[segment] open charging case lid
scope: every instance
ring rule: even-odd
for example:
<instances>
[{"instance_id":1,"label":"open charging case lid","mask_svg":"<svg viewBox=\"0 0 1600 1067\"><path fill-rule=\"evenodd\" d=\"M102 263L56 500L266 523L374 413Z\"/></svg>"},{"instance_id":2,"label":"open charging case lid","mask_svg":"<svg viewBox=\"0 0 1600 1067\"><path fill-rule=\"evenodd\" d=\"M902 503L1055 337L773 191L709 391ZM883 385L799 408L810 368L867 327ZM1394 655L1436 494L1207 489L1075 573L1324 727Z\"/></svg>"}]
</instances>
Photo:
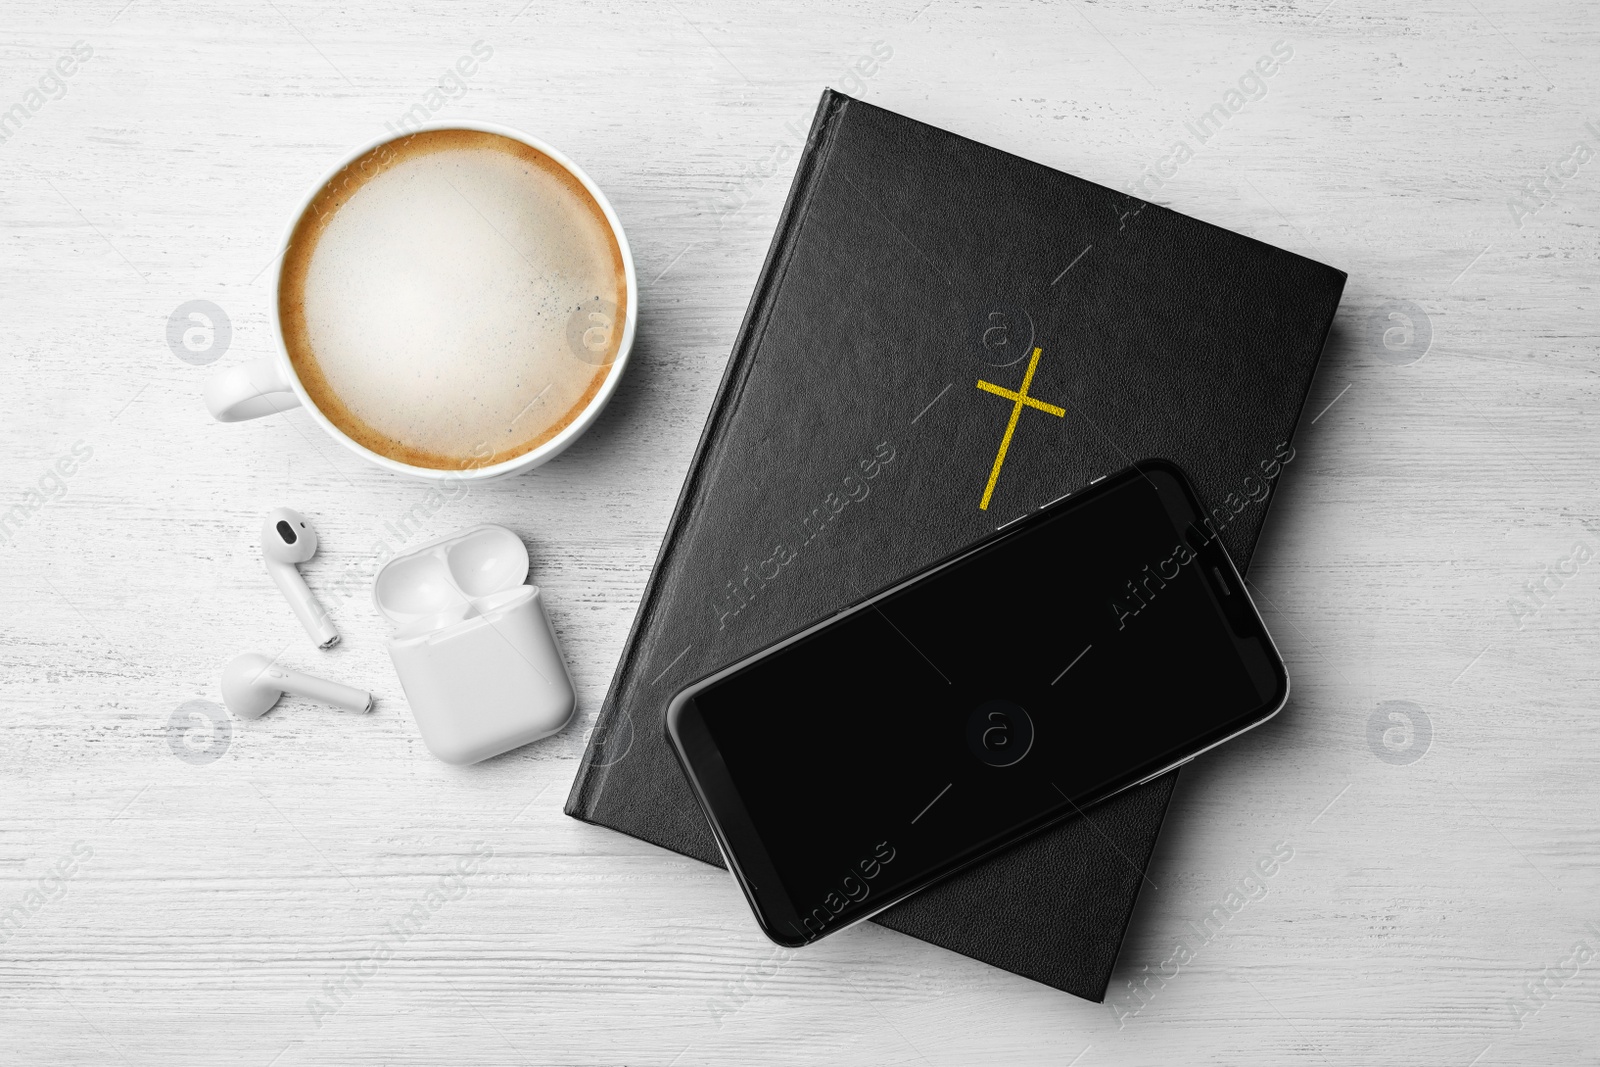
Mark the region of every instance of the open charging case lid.
<instances>
[{"instance_id":1,"label":"open charging case lid","mask_svg":"<svg viewBox=\"0 0 1600 1067\"><path fill-rule=\"evenodd\" d=\"M396 640L428 633L500 606L503 595L523 588L529 571L529 555L520 537L502 526L486 524L445 536L388 560L378 571L373 584L373 602L380 612L399 625Z\"/></svg>"},{"instance_id":2,"label":"open charging case lid","mask_svg":"<svg viewBox=\"0 0 1600 1067\"><path fill-rule=\"evenodd\" d=\"M386 561L375 574L372 596L375 607L398 626L387 647L425 742L434 755L449 763L475 763L558 731L569 719L575 703L573 687L537 587L525 585L530 557L520 537L502 526L485 524L441 537Z\"/></svg>"}]
</instances>

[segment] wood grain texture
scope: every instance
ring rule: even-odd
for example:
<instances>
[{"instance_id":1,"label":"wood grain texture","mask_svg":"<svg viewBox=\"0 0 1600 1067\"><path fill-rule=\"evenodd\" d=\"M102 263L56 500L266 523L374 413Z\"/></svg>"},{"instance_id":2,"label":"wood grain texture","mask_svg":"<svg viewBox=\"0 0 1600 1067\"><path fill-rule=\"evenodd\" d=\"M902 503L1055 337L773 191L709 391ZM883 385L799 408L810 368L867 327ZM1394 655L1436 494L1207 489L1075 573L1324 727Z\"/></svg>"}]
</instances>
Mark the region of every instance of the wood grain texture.
<instances>
[{"instance_id":1,"label":"wood grain texture","mask_svg":"<svg viewBox=\"0 0 1600 1067\"><path fill-rule=\"evenodd\" d=\"M0 146L0 355L4 368L0 509L20 502L75 445L91 452L0 545L0 911L25 905L0 948L0 1048L28 1064L1021 1063L1595 1063L1600 1057L1600 958L1569 964L1577 942L1600 953L1599 561L1580 564L1519 620L1509 601L1600 534L1596 284L1600 277L1600 22L1576 2L990 3L719 5L706 0L226 5L140 0L57 5L8 0L0 33L0 110L23 101L58 57L83 40L94 54ZM1278 40L1294 57L1151 195L1159 202L1348 270L1346 298L1251 576L1296 685L1283 716L1185 770L1108 1006L1092 1005L868 924L790 958L763 942L727 875L560 814L789 183L795 141L825 84L1117 188L1137 179ZM271 351L266 269L294 203L331 161L396 120L477 40L495 53L437 116L507 122L561 146L605 188L628 228L644 287L635 360L608 413L568 454L528 476L475 490L427 519L412 541L485 520L522 532L580 691L579 720L561 736L472 769L440 765L421 746L382 647L387 631L360 581L381 537L426 491L361 464L297 413L232 427L210 422L198 398L206 374L167 348L167 317L186 300L216 302L234 327L222 365ZM170 716L188 700L216 700L220 665L246 648L375 689L379 709L364 721L290 699L259 722L233 723L222 757L202 765L176 758ZM262 570L254 537L260 514L282 504L314 517L323 549L306 571L346 637L330 654L313 650ZM1432 729L1425 755L1406 765L1379 759L1368 728L1396 700L1421 710ZM1520 220L1506 202L1582 139L1596 155ZM1294 854L1206 941L1193 932L1280 842ZM481 862L405 940L373 950L475 848ZM1384 347L1394 309L1427 329L1427 355ZM894 52L871 76L848 74L878 40ZM323 1015L309 1003L351 973L340 1009Z\"/></svg>"}]
</instances>

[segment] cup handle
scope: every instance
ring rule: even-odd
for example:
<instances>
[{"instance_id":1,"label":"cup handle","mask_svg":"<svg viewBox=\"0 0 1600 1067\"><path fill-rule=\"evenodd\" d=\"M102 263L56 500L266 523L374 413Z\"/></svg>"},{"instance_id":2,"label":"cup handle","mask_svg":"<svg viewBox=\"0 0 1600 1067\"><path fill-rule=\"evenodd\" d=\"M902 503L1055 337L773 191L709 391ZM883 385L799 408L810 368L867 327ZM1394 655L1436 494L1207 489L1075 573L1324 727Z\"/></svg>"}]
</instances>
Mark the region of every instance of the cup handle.
<instances>
[{"instance_id":1,"label":"cup handle","mask_svg":"<svg viewBox=\"0 0 1600 1067\"><path fill-rule=\"evenodd\" d=\"M280 362L276 358L262 357L221 369L211 375L204 388L204 399L208 409L216 420L227 423L248 420L287 410L300 404L299 398L286 378Z\"/></svg>"}]
</instances>

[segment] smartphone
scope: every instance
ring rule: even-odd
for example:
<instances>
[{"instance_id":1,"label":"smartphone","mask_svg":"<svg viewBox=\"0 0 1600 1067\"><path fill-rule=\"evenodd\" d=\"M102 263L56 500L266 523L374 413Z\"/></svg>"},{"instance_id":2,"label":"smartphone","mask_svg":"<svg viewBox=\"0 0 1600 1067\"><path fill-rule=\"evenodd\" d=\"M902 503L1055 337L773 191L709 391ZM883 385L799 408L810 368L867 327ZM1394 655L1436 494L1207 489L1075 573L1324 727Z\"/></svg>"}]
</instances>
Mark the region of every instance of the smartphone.
<instances>
[{"instance_id":1,"label":"smartphone","mask_svg":"<svg viewBox=\"0 0 1600 1067\"><path fill-rule=\"evenodd\" d=\"M780 946L797 947L838 931L1057 821L1073 816L1128 787L1150 780L1272 717L1286 702L1290 683L1280 656L1186 475L1172 462L1150 459L1039 509L974 546L675 694L665 714L665 732L763 932Z\"/></svg>"}]
</instances>

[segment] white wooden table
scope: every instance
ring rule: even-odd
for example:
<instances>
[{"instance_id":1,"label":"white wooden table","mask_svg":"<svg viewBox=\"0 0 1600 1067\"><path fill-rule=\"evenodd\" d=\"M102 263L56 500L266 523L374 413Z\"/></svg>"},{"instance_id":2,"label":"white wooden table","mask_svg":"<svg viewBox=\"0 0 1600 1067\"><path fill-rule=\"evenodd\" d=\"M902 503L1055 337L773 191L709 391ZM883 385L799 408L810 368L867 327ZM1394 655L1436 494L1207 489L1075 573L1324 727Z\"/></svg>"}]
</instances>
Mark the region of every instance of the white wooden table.
<instances>
[{"instance_id":1,"label":"white wooden table","mask_svg":"<svg viewBox=\"0 0 1600 1067\"><path fill-rule=\"evenodd\" d=\"M96 0L66 6L7 0L0 9L0 110L21 103L0 146L1 509L19 505L0 548L0 1060L33 1064L978 1063L1594 1064L1600 1057L1600 601L1600 535L1597 335L1600 331L1600 20L1581 2L1311 0L1167 5L945 1L758 8L703 0L359 5ZM799 140L824 84L1115 187L1168 156L1155 200L1348 270L1347 294L1253 573L1296 683L1285 715L1185 770L1106 1005L1093 1005L868 924L786 960L761 938L726 874L562 815L562 808L787 189ZM436 763L421 745L382 646L387 630L356 577L426 490L361 464L297 413L240 426L213 424L198 400L209 367L182 360L167 341L169 315L193 299L222 308L232 336L189 358L224 364L270 351L268 267L290 208L332 159L393 123L479 40L494 53L434 116L501 121L541 136L583 162L625 219L646 288L634 364L606 417L567 455L527 477L477 490L413 526L408 543L485 520L523 533L581 692L579 718L563 735L474 769ZM289 699L262 720L212 729L185 704L216 700L220 665L251 648L377 691L378 710L366 720ZM260 515L282 504L314 517L323 551L307 569L346 636L332 653L314 651L262 570L256 539ZM1181 166L1169 148L1279 40L1294 56ZM420 903L427 921L375 957L373 946ZM1243 880L1274 847L1293 856L1257 883ZM46 76L81 41L72 75Z\"/></svg>"}]
</instances>

